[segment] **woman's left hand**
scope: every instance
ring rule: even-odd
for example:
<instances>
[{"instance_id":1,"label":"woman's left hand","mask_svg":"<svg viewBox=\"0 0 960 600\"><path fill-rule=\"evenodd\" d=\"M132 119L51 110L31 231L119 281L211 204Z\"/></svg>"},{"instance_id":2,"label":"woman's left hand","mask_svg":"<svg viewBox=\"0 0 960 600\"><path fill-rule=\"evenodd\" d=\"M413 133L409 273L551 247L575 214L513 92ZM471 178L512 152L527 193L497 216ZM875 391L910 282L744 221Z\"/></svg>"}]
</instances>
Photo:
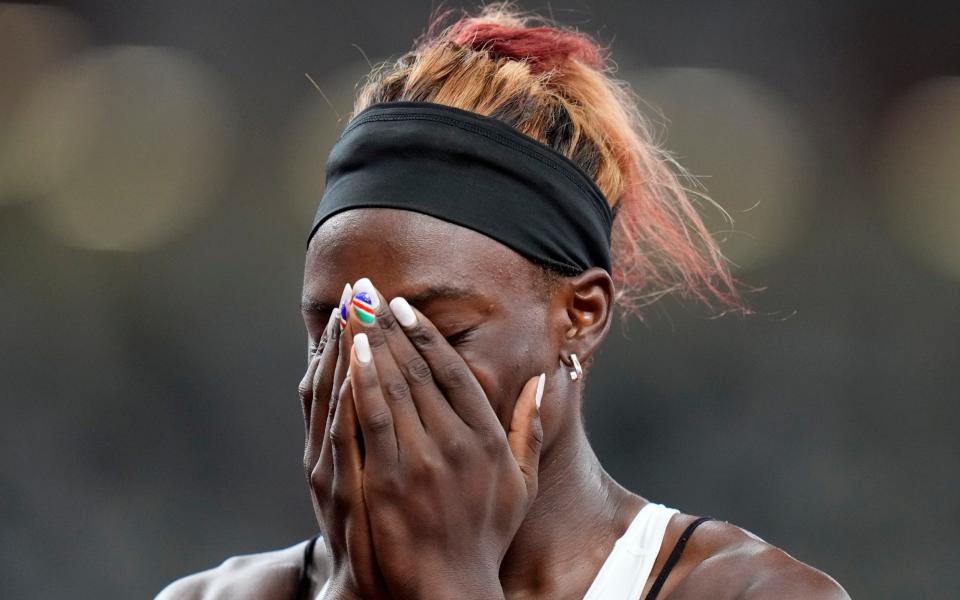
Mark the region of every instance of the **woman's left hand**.
<instances>
[{"instance_id":1,"label":"woman's left hand","mask_svg":"<svg viewBox=\"0 0 960 600\"><path fill-rule=\"evenodd\" d=\"M354 335L350 359L350 376L364 444L363 491L368 510L374 549L387 586L395 597L466 598L503 598L499 577L500 564L537 493L539 453L543 437L538 405L543 388L543 374L526 381L515 406L509 432L505 432L476 377L432 323L402 299L394 299L390 308L371 285L357 284L349 323Z\"/></svg>"}]
</instances>

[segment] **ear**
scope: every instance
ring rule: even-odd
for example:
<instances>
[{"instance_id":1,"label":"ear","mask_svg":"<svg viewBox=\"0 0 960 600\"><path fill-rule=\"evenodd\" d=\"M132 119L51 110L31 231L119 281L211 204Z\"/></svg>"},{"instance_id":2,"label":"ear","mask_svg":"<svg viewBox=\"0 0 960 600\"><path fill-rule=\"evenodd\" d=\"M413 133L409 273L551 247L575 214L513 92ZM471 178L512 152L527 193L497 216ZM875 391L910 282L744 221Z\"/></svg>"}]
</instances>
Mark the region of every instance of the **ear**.
<instances>
[{"instance_id":1,"label":"ear","mask_svg":"<svg viewBox=\"0 0 960 600\"><path fill-rule=\"evenodd\" d=\"M612 321L614 286L610 275L603 269L593 267L576 276L567 278L566 311L569 325L565 332L561 348L565 357L574 352L581 362L585 362L606 337Z\"/></svg>"}]
</instances>

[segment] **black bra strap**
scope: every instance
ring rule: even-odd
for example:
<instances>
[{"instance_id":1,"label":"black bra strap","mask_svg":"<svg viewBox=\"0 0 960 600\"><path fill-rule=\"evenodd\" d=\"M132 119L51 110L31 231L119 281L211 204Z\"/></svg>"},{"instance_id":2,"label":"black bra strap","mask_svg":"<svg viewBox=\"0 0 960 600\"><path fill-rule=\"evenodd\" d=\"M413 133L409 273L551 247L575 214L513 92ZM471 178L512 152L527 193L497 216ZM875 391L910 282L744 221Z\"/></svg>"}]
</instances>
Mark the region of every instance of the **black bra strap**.
<instances>
[{"instance_id":1,"label":"black bra strap","mask_svg":"<svg viewBox=\"0 0 960 600\"><path fill-rule=\"evenodd\" d=\"M681 535L647 595L645 600L655 600L666 580L670 572L679 560L687 542L693 532L700 524L714 518L709 516L703 516L698 518L689 524Z\"/></svg>"},{"instance_id":2,"label":"black bra strap","mask_svg":"<svg viewBox=\"0 0 960 600\"><path fill-rule=\"evenodd\" d=\"M300 576L295 597L298 600L309 600L310 588L311 588L310 575L314 550L315 545L321 534L317 534L308 541L305 547L302 566L300 572Z\"/></svg>"}]
</instances>

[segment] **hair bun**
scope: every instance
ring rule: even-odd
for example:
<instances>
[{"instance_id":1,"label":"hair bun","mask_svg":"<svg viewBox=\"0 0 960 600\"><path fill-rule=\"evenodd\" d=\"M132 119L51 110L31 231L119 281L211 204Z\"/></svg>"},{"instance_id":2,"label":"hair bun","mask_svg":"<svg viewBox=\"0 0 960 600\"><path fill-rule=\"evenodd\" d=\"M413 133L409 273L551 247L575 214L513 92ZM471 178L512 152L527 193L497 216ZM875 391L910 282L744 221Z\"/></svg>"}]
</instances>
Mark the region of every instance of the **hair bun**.
<instances>
[{"instance_id":1,"label":"hair bun","mask_svg":"<svg viewBox=\"0 0 960 600\"><path fill-rule=\"evenodd\" d=\"M600 48L591 40L576 32L549 27L515 27L481 19L464 19L454 25L449 34L449 39L459 45L489 52L495 58L506 58L528 62L533 73L540 73L561 65L570 60L576 60L592 68L599 69L603 63L603 55Z\"/></svg>"}]
</instances>

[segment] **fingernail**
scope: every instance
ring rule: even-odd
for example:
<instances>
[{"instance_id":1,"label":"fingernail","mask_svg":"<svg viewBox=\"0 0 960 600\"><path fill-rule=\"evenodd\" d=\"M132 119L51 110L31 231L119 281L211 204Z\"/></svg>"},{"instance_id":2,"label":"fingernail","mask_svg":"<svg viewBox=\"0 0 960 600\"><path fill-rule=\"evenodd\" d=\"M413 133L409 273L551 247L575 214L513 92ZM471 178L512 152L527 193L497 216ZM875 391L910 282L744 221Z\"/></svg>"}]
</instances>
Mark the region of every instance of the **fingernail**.
<instances>
[{"instance_id":1,"label":"fingernail","mask_svg":"<svg viewBox=\"0 0 960 600\"><path fill-rule=\"evenodd\" d=\"M535 404L538 411L539 411L541 404L544 389L545 381L545 374L541 373L538 380L535 396Z\"/></svg>"},{"instance_id":2,"label":"fingernail","mask_svg":"<svg viewBox=\"0 0 960 600\"><path fill-rule=\"evenodd\" d=\"M348 314L347 309L348 304L352 295L352 286L347 282L342 293L339 308L340 330L346 327Z\"/></svg>"},{"instance_id":3,"label":"fingernail","mask_svg":"<svg viewBox=\"0 0 960 600\"><path fill-rule=\"evenodd\" d=\"M365 364L369 363L372 357L367 335L363 333L357 333L353 339L353 344L356 351L357 358L360 363Z\"/></svg>"},{"instance_id":4,"label":"fingernail","mask_svg":"<svg viewBox=\"0 0 960 600\"><path fill-rule=\"evenodd\" d=\"M379 305L379 297L371 281L367 278L362 278L354 284L353 309L359 320L365 324L370 325L375 322L375 312Z\"/></svg>"},{"instance_id":5,"label":"fingernail","mask_svg":"<svg viewBox=\"0 0 960 600\"><path fill-rule=\"evenodd\" d=\"M389 306L394 316L401 325L405 327L409 327L415 324L417 320L416 315L409 303L403 297L396 297L389 302Z\"/></svg>"}]
</instances>

